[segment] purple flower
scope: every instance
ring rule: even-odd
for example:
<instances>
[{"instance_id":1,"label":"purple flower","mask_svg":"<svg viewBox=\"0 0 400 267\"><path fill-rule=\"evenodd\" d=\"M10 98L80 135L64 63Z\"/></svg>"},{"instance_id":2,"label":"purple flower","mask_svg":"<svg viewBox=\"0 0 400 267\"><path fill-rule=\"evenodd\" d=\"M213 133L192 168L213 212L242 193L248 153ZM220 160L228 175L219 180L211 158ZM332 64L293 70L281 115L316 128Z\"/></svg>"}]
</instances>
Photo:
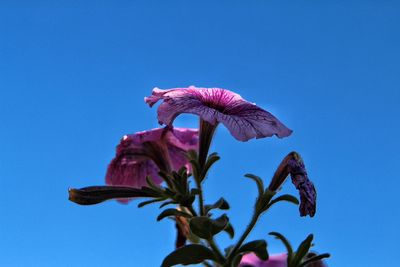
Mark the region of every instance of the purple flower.
<instances>
[{"instance_id":1,"label":"purple flower","mask_svg":"<svg viewBox=\"0 0 400 267\"><path fill-rule=\"evenodd\" d=\"M184 166L189 169L189 164L185 155L188 150L197 150L198 144L198 129L174 128L158 128L124 136L117 148L116 155L109 165L106 176L106 184L116 186L127 186L135 188L140 188L147 185L146 177L150 176L153 182L157 184L161 184L163 180L158 174L159 171L169 172L173 170L177 170Z\"/></svg>"},{"instance_id":2,"label":"purple flower","mask_svg":"<svg viewBox=\"0 0 400 267\"><path fill-rule=\"evenodd\" d=\"M158 88L153 89L152 95L144 99L146 103L152 106L159 100L163 101L158 108L158 119L160 124L171 125L176 117L182 113L187 113L199 115L201 119L213 125L220 123L224 124L235 138L241 141L246 141L253 138L259 138L268 137L275 135L281 138L289 136L292 132L276 118L273 115L252 103L245 100L239 95L228 90L217 88L197 88L193 86L186 88L175 88L167 90L163 90Z\"/></svg>"},{"instance_id":3,"label":"purple flower","mask_svg":"<svg viewBox=\"0 0 400 267\"><path fill-rule=\"evenodd\" d=\"M260 259L253 253L249 253L249 254L244 255L240 263L239 267L287 267L287 254L280 254L270 255L268 260L264 261Z\"/></svg>"},{"instance_id":4,"label":"purple flower","mask_svg":"<svg viewBox=\"0 0 400 267\"><path fill-rule=\"evenodd\" d=\"M300 215L303 216L309 215L311 217L315 216L316 208L316 192L315 188L313 184L309 179L306 171L305 166L301 157L297 152L291 152L284 158L275 173L269 186L269 190L274 191L279 190L282 185L286 180L287 176L290 174L292 182L300 194Z\"/></svg>"},{"instance_id":5,"label":"purple flower","mask_svg":"<svg viewBox=\"0 0 400 267\"><path fill-rule=\"evenodd\" d=\"M268 260L264 261L260 259L253 253L249 253L249 254L244 255L240 263L239 267L287 267L287 254L280 254L270 255ZM319 260L320 261L313 262L306 265L306 267L327 267L327 266L323 261ZM315 255L314 253L310 253L305 257L308 258Z\"/></svg>"}]
</instances>

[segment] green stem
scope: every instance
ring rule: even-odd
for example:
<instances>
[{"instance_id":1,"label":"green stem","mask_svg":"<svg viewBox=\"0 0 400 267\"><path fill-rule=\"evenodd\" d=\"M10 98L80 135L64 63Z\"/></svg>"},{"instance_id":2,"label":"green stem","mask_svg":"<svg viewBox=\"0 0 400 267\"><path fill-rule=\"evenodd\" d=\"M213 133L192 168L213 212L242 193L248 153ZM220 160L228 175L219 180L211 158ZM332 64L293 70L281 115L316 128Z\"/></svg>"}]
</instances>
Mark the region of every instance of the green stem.
<instances>
[{"instance_id":1,"label":"green stem","mask_svg":"<svg viewBox=\"0 0 400 267\"><path fill-rule=\"evenodd\" d=\"M202 119L200 119L199 140L199 164L202 169L203 169L207 159L209 149L216 129L218 125L218 124L213 125L206 121Z\"/></svg>"},{"instance_id":2,"label":"green stem","mask_svg":"<svg viewBox=\"0 0 400 267\"><path fill-rule=\"evenodd\" d=\"M200 216L204 216L204 200L202 186L200 181L198 182L197 183L197 188L199 192L199 210Z\"/></svg>"},{"instance_id":3,"label":"green stem","mask_svg":"<svg viewBox=\"0 0 400 267\"><path fill-rule=\"evenodd\" d=\"M208 240L207 241L211 249L213 250L217 257L219 261L223 264L224 264L226 260L222 253L221 252L219 248L216 244L213 238L212 238Z\"/></svg>"},{"instance_id":4,"label":"green stem","mask_svg":"<svg viewBox=\"0 0 400 267\"><path fill-rule=\"evenodd\" d=\"M259 213L255 211L249 224L242 235L241 236L239 240L235 246L231 251L228 257L227 262L229 264L232 262L233 258L247 237L254 227L260 215Z\"/></svg>"}]
</instances>

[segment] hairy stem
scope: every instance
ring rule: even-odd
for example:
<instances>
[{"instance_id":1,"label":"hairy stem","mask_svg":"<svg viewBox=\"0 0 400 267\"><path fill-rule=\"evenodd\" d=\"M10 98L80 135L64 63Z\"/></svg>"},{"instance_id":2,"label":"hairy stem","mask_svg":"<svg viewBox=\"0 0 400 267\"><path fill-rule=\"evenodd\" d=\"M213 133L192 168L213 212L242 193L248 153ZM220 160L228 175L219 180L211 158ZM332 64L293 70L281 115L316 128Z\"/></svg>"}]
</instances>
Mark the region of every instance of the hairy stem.
<instances>
[{"instance_id":1,"label":"hairy stem","mask_svg":"<svg viewBox=\"0 0 400 267\"><path fill-rule=\"evenodd\" d=\"M227 261L228 265L229 264L232 262L233 258L238 250L254 227L260 215L259 213L255 211L249 224L242 235L241 236L239 240L229 254Z\"/></svg>"}]
</instances>

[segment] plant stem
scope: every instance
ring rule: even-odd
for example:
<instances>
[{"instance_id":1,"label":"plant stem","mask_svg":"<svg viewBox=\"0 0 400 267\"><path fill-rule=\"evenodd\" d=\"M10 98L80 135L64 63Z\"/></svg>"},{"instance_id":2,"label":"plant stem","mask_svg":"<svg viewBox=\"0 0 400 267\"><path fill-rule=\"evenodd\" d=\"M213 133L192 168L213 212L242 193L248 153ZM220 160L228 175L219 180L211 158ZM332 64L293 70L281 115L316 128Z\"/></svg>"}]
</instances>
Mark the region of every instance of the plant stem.
<instances>
[{"instance_id":1,"label":"plant stem","mask_svg":"<svg viewBox=\"0 0 400 267\"><path fill-rule=\"evenodd\" d=\"M197 183L197 188L199 192L199 212L200 216L204 216L204 202L202 186L200 181L198 182Z\"/></svg>"},{"instance_id":2,"label":"plant stem","mask_svg":"<svg viewBox=\"0 0 400 267\"><path fill-rule=\"evenodd\" d=\"M212 238L208 240L207 241L211 249L213 250L217 257L219 261L223 264L224 264L226 259L225 258L216 244L213 238Z\"/></svg>"},{"instance_id":3,"label":"plant stem","mask_svg":"<svg viewBox=\"0 0 400 267\"><path fill-rule=\"evenodd\" d=\"M241 236L239 240L235 246L231 251L229 254L227 261L228 264L230 264L237 251L243 243L251 231L254 227L260 215L257 211L255 211L249 224L242 235Z\"/></svg>"},{"instance_id":4,"label":"plant stem","mask_svg":"<svg viewBox=\"0 0 400 267\"><path fill-rule=\"evenodd\" d=\"M207 158L209 149L212 141L213 136L218 125L219 124L213 125L206 121L202 119L200 119L199 140L199 164L201 168L203 168L205 163L206 163Z\"/></svg>"}]
</instances>

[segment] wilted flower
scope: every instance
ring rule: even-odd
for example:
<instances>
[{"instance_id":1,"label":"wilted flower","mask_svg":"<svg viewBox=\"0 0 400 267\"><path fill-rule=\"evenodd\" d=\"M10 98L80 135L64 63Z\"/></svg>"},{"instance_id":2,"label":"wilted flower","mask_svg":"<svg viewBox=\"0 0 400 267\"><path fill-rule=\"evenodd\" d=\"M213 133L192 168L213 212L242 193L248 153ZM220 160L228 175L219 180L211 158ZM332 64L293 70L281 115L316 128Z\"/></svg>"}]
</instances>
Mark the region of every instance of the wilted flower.
<instances>
[{"instance_id":1,"label":"wilted flower","mask_svg":"<svg viewBox=\"0 0 400 267\"><path fill-rule=\"evenodd\" d=\"M215 126L219 123L224 124L235 138L241 141L246 141L253 138L269 137L275 135L281 138L288 136L293 132L271 114L256 105L245 100L239 95L228 90L217 88L197 88L192 86L187 88L176 88L165 90L154 88L151 96L145 98L146 103L152 106L159 100L163 101L158 109L158 119L160 124L171 125L175 118L182 113L187 113L199 115L201 119Z\"/></svg>"},{"instance_id":2,"label":"wilted flower","mask_svg":"<svg viewBox=\"0 0 400 267\"><path fill-rule=\"evenodd\" d=\"M69 190L69 200L78 204L83 205L92 205L100 203L107 200L119 198L118 199L132 198L135 197L154 197L151 193L135 188L130 187L112 186L88 186L90 187L79 188L81 189L71 188Z\"/></svg>"},{"instance_id":3,"label":"wilted flower","mask_svg":"<svg viewBox=\"0 0 400 267\"><path fill-rule=\"evenodd\" d=\"M296 187L300 194L300 215L303 216L309 215L311 217L315 216L316 208L316 192L315 188L313 184L309 179L302 159L300 155L296 152L291 152L283 159L275 173L270 184L268 189L272 191L276 191L280 189L281 185L285 182L288 175L290 174L292 182Z\"/></svg>"},{"instance_id":4,"label":"wilted flower","mask_svg":"<svg viewBox=\"0 0 400 267\"><path fill-rule=\"evenodd\" d=\"M117 148L116 156L109 165L106 176L106 182L108 185L123 186L129 186L135 188L140 188L147 185L146 178L149 175L154 183L159 184L164 180L158 175L159 171L169 172L185 166L189 168L189 165L185 155L188 150L196 150L198 145L198 129L174 128L158 128L124 136Z\"/></svg>"}]
</instances>

